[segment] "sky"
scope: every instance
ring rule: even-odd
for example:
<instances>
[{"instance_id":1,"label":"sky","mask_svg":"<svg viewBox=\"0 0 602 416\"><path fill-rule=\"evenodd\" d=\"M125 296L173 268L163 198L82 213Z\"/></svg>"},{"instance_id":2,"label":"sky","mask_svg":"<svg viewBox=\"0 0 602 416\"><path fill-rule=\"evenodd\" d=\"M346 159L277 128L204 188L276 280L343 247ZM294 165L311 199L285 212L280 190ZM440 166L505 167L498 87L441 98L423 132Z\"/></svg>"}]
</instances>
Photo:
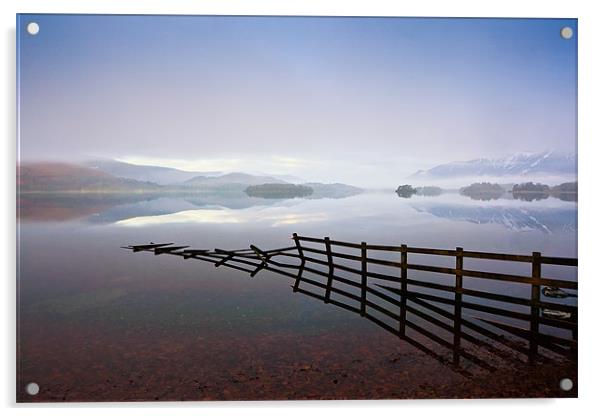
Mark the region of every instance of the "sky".
<instances>
[{"instance_id":1,"label":"sky","mask_svg":"<svg viewBox=\"0 0 602 416\"><path fill-rule=\"evenodd\" d=\"M576 152L577 26L576 19L479 19L163 16L26 15L18 15L18 74L19 156L21 161L48 160L79 161L106 158L199 171L240 171L295 175L310 181L339 182L367 185L395 182L417 170L452 161L555 149L560 152ZM26 25L34 20L40 27L38 35L27 34ZM575 35L567 40L559 35L565 25L571 27Z\"/></svg>"}]
</instances>

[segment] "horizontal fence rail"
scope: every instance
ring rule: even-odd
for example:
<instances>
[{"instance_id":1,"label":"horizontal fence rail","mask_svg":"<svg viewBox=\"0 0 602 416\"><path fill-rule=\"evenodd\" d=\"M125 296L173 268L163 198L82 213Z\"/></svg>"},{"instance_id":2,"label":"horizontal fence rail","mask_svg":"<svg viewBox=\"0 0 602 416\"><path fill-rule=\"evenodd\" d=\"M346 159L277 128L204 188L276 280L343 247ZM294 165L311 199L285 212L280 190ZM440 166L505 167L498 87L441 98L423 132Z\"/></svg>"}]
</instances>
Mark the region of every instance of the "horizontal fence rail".
<instances>
[{"instance_id":1,"label":"horizontal fence rail","mask_svg":"<svg viewBox=\"0 0 602 416\"><path fill-rule=\"evenodd\" d=\"M577 281L542 277L542 264L577 268L577 259L543 256L538 252L526 255L468 251L459 246L455 250L354 243L292 234L294 245L277 249L263 250L254 245L238 250L212 249L192 249L170 243L131 245L124 248L137 252L143 251L199 260L249 273L252 277L265 270L293 279L293 291L358 314L462 374L469 375L460 365L461 359L469 361L481 368L494 371L495 366L473 353L473 347L483 348L497 357L506 360L521 360L521 354L531 363L550 360L557 356L576 361L577 347L577 306L569 304L566 300L576 296ZM464 263L466 258L531 264L530 276L466 269ZM465 287L470 280L522 285L528 290L529 298L509 294L502 287L495 292ZM455 267L444 267L413 263L408 260L415 254L453 258ZM416 334L452 352L452 358L448 359L417 338ZM449 274L449 283L434 282L423 278L420 273ZM397 258L388 260L371 257L374 252L382 252ZM374 266L397 270L393 273L371 270ZM542 294L546 297L565 299L561 303L542 300ZM353 255L336 251L340 247L357 251ZM356 266L341 264L339 259L353 262Z\"/></svg>"}]
</instances>

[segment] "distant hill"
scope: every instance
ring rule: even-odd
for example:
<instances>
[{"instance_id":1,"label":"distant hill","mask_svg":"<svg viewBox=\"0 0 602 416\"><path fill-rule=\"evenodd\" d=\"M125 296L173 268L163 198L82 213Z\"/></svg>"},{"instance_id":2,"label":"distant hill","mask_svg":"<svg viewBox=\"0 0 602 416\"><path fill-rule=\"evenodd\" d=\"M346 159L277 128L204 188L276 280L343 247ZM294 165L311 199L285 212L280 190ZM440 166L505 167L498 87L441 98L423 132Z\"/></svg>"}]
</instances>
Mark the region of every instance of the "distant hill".
<instances>
[{"instance_id":1,"label":"distant hill","mask_svg":"<svg viewBox=\"0 0 602 416\"><path fill-rule=\"evenodd\" d=\"M97 160L85 162L84 165L118 177L133 179L138 181L147 182L151 182L162 185L174 185L191 179L198 176L216 176L221 174L221 172L192 172L171 168L156 166L132 164L113 160Z\"/></svg>"},{"instance_id":2,"label":"distant hill","mask_svg":"<svg viewBox=\"0 0 602 416\"><path fill-rule=\"evenodd\" d=\"M519 153L504 158L492 159L483 158L466 161L454 162L439 165L427 170L420 170L409 177L413 179L445 179L461 177L493 177L542 175L576 177L577 171L577 162L575 154L562 154L551 151L537 153Z\"/></svg>"},{"instance_id":3,"label":"distant hill","mask_svg":"<svg viewBox=\"0 0 602 416\"><path fill-rule=\"evenodd\" d=\"M100 170L78 165L63 163L44 162L19 165L17 172L17 183L21 192L89 192L154 191L162 188L158 185L153 183L138 181L126 178L119 178Z\"/></svg>"},{"instance_id":4,"label":"distant hill","mask_svg":"<svg viewBox=\"0 0 602 416\"><path fill-rule=\"evenodd\" d=\"M297 176L288 174L277 174L269 173L258 171L249 171L248 173L252 175L257 176L269 177L274 178L280 181L283 181L287 183L302 184L307 181Z\"/></svg>"},{"instance_id":5,"label":"distant hill","mask_svg":"<svg viewBox=\"0 0 602 416\"><path fill-rule=\"evenodd\" d=\"M230 173L223 175L214 177L202 176L197 176L182 183L181 185L190 188L219 188L223 190L243 190L252 185L260 185L268 183L273 184L283 184L288 183L270 176L259 176L243 173Z\"/></svg>"},{"instance_id":6,"label":"distant hill","mask_svg":"<svg viewBox=\"0 0 602 416\"><path fill-rule=\"evenodd\" d=\"M249 187L267 184L272 185L298 185L284 181L281 176L256 175L238 172L213 176L205 175L198 175L181 182L163 184L192 173L154 166L140 166L111 161L89 162L85 165L48 162L22 164L17 178L23 192L126 192L164 192L182 194L209 194L213 193L226 194L239 193L244 197L244 191ZM341 198L361 193L362 189L339 183L332 184L312 183L302 185L312 191L302 194L306 197L319 198ZM132 177L143 178L158 178L161 183L144 180L131 179Z\"/></svg>"}]
</instances>

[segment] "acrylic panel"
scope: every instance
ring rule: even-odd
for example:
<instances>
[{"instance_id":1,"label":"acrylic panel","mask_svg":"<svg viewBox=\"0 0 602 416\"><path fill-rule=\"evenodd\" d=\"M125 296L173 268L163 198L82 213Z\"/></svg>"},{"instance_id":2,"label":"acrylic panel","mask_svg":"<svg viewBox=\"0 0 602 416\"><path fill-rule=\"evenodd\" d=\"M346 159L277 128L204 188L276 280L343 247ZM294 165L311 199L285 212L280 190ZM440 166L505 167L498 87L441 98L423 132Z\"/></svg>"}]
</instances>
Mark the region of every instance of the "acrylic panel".
<instances>
[{"instance_id":1,"label":"acrylic panel","mask_svg":"<svg viewBox=\"0 0 602 416\"><path fill-rule=\"evenodd\" d=\"M26 402L577 397L577 20L567 19L80 15L22 14L17 16L18 140L17 401Z\"/></svg>"}]
</instances>

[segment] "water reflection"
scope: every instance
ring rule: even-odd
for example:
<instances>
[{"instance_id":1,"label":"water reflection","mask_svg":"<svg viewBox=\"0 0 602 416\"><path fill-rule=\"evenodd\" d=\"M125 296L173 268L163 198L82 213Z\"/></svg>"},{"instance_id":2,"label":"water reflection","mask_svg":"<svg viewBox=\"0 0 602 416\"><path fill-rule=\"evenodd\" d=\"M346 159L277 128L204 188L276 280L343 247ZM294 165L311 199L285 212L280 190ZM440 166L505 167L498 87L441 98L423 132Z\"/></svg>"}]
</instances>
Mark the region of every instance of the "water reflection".
<instances>
[{"instance_id":1,"label":"water reflection","mask_svg":"<svg viewBox=\"0 0 602 416\"><path fill-rule=\"evenodd\" d=\"M478 224L496 224L513 231L532 231L536 230L548 234L559 232L575 232L577 228L577 221L576 210L570 207L552 207L548 208L500 206L493 205L487 206L464 205L458 204L417 204L413 207L420 212L425 212L438 217L456 221L468 222Z\"/></svg>"},{"instance_id":2,"label":"water reflection","mask_svg":"<svg viewBox=\"0 0 602 416\"><path fill-rule=\"evenodd\" d=\"M529 193L521 192L513 192L512 195L514 199L517 199L525 201L537 201L545 199L546 199L551 196L550 195L549 193L541 192L527 192ZM566 200L568 199L563 199Z\"/></svg>"},{"instance_id":3,"label":"water reflection","mask_svg":"<svg viewBox=\"0 0 602 416\"><path fill-rule=\"evenodd\" d=\"M407 258L408 252L427 254L428 249L403 248L401 263L390 263L403 271L400 278L399 271L393 275L369 272L367 265L388 263L368 256L368 247L374 253L380 251L390 253L400 247L362 245L307 237L298 237L295 233L293 246L265 251L251 244L249 249L232 250L214 249L190 249L186 246L174 246L170 244L152 244L122 247L137 252L144 251L198 260L248 273L252 277L265 270L294 280L293 292L308 296L364 317L390 333L463 375L471 376L470 366L475 365L482 369L493 371L508 361L519 362L525 358L532 363L557 359L576 361L577 347L577 307L568 303L540 300L540 287L534 285L531 279L518 276L483 274L480 278L506 279L506 282L521 282L535 288L529 299L507 295L507 291L483 291L463 288L456 278L456 286L430 282L417 279L415 274L408 276L408 271L420 270L426 267L409 264ZM544 297L565 299L576 294L567 291L576 288L576 282L548 279L546 284L556 284L568 290L545 286L541 290ZM568 259L541 258L543 262L576 266L576 261ZM531 257L498 254L493 257L507 256L506 261L536 261ZM361 249L361 257L341 253L341 247ZM478 272L463 269L460 262L460 271L451 271L457 275L477 276ZM482 257L493 256L487 253L469 252L458 254L454 256ZM450 354L431 348L424 342L425 338L448 351ZM443 250L429 250L435 255L454 255ZM353 260L357 266L350 266L341 259ZM316 249L316 243L325 244L325 250ZM530 307L525 311L516 308L520 305ZM549 328L558 329L555 334L549 334ZM435 268L440 273L448 273L445 269ZM549 327L545 332L540 324ZM469 363L465 368L461 362ZM332 245L340 250L333 251Z\"/></svg>"},{"instance_id":4,"label":"water reflection","mask_svg":"<svg viewBox=\"0 0 602 416\"><path fill-rule=\"evenodd\" d=\"M118 195L22 196L20 203L20 313L24 317L20 345L20 377L47 385L53 393L43 393L43 399L66 394L68 399L149 399L168 391L170 386L183 387L182 374L193 380L200 374L216 382L202 397L220 397L223 391L241 386L243 398L278 398L285 380L296 394L289 397L364 397L362 391L374 398L439 396L446 386L457 390L445 397L474 397L515 392L515 369L526 383L551 380L548 366L537 376L530 366L512 366L493 353L485 362L504 369L496 374L496 386L484 391L478 378L470 378L471 388L456 383L465 377L439 362L453 363L454 350L407 326L407 342L400 342L394 333L333 303L319 304L301 290L326 298L325 289L300 280L297 294L288 296L286 282L294 285L295 279L270 279L263 268L252 279L242 279L238 269L213 266L166 255L143 260L118 248L130 242L177 242L196 247L240 248L241 242L253 242L259 247L282 247L292 232L321 236L329 235L345 241L376 241L392 245L402 242L421 247L457 247L497 252L540 252L557 256L576 257L576 204L553 198L531 202L509 199L481 203L455 193L432 197L416 195L406 200L392 193L366 193L348 198L325 199L255 200L242 195ZM453 211L453 207L527 210L555 234L536 228L521 232L495 223L473 223L474 212L459 219L437 215L425 209L438 206ZM455 305L407 296L409 306L451 326ZM265 371L264 384L233 384L227 380L241 372L255 376L246 364L251 349ZM429 333L454 344L452 333L410 311L406 319ZM552 228L543 217L562 209L573 213L565 230ZM462 307L462 318L495 334L503 333L493 324L477 320L487 316ZM335 279L330 300L354 306L338 289L357 295L357 288L343 289ZM309 363L323 370L311 373L324 378L306 378L307 372L291 372L287 369ZM463 349L483 360L488 350L462 340ZM577 279L562 267L544 271L546 277ZM186 394L174 393L164 398L199 400L195 384ZM398 330L400 322L367 309L368 314ZM574 377L573 364L553 367L554 375ZM374 302L399 317L397 304L375 297ZM403 297L368 281L370 288L397 301ZM493 272L529 275L529 270L492 266ZM325 285L328 279L305 269L302 278ZM503 293L495 281L470 289ZM135 388L129 385L130 370L148 382ZM332 392L341 386L341 373L349 374L351 390ZM478 365L466 358L461 359L461 371L474 371ZM419 302L425 301L447 313L430 312ZM506 290L506 295L528 297L528 292ZM513 356L520 354L496 340L494 347L510 349ZM441 356L423 355L421 346ZM334 385L329 377L335 372L340 384ZM106 357L109 352L113 358L94 362L94 357ZM437 295L410 287L409 292ZM77 368L92 368L96 371L77 373ZM154 374L166 374L165 379L155 380ZM576 305L574 297L561 301ZM369 272L386 273L370 266ZM278 268L293 274L299 270ZM461 331L472 336L467 325ZM404 384L403 395L396 386ZM510 322L500 318L495 324ZM327 272L320 264L314 268ZM351 362L359 357L364 363Z\"/></svg>"},{"instance_id":5,"label":"water reflection","mask_svg":"<svg viewBox=\"0 0 602 416\"><path fill-rule=\"evenodd\" d=\"M446 193L436 196L415 196L406 200L396 198L395 195L367 194L334 200L314 199L298 199L280 200L249 197L242 193L231 193L196 195L137 194L127 195L22 195L19 199L19 219L24 222L59 222L84 221L93 224L115 224L121 226L151 226L163 224L244 224L259 222L272 226L308 223L316 223L346 219L390 216L389 221L405 222L409 220L405 202L417 212L452 221L484 225L500 225L511 231L538 231L546 234L576 232L577 225L576 204L570 203L571 197L539 199L535 194L517 194L517 199L506 198L491 200Z\"/></svg>"},{"instance_id":6,"label":"water reflection","mask_svg":"<svg viewBox=\"0 0 602 416\"><path fill-rule=\"evenodd\" d=\"M283 201L249 197L241 192L224 192L220 193L193 194L181 193L112 193L34 194L23 194L18 197L19 219L24 221L39 222L72 221L85 218L92 222L110 223L139 216L155 216L208 207L218 207L230 209L243 209L256 206L267 206L276 204ZM285 201L287 205L295 204L293 200Z\"/></svg>"}]
</instances>

